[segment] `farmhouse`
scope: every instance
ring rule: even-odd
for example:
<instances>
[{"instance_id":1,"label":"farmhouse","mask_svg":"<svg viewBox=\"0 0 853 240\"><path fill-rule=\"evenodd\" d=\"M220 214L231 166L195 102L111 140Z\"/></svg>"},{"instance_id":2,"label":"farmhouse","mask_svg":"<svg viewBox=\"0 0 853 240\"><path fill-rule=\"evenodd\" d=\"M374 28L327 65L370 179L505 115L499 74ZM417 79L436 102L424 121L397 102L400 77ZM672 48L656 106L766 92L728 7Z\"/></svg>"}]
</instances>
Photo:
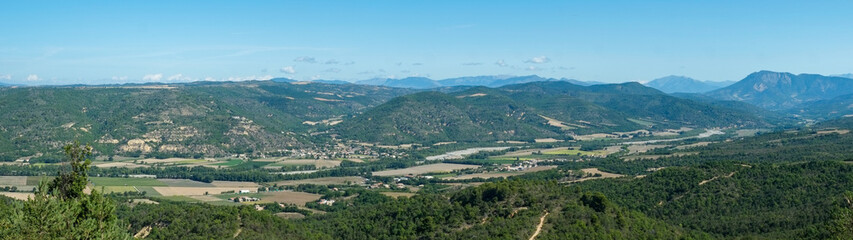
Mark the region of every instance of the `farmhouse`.
<instances>
[{"instance_id":1,"label":"farmhouse","mask_svg":"<svg viewBox=\"0 0 853 240\"><path fill-rule=\"evenodd\" d=\"M320 199L318 203L324 205L332 206L335 202L335 200Z\"/></svg>"}]
</instances>

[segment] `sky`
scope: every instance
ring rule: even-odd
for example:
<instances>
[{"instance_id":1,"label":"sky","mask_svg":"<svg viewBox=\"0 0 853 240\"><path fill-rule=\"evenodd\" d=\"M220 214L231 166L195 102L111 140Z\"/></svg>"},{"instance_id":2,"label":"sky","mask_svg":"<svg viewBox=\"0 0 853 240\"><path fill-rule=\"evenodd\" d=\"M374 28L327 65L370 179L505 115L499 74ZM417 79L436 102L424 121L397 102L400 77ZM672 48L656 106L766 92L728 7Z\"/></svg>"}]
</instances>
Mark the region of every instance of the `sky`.
<instances>
[{"instance_id":1,"label":"sky","mask_svg":"<svg viewBox=\"0 0 853 240\"><path fill-rule=\"evenodd\" d=\"M681 75L703 80L719 81L740 80L750 73L765 70L799 73L838 74L853 72L853 1L237 1L35 1L3 1L0 5L0 82L29 85L62 84L95 84L141 82L232 81L283 77L300 80L335 79L351 81L374 78L429 77L435 79L483 75L529 75L606 82L646 81L669 75Z\"/></svg>"}]
</instances>

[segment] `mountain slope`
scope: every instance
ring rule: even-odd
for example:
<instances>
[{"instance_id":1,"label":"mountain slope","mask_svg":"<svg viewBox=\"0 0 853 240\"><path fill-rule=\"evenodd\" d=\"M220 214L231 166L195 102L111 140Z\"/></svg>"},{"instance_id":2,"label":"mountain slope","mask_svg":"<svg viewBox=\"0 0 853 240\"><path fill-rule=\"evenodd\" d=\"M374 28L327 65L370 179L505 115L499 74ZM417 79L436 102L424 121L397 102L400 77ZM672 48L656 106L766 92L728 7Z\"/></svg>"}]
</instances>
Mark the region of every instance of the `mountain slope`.
<instances>
[{"instance_id":1,"label":"mountain slope","mask_svg":"<svg viewBox=\"0 0 853 240\"><path fill-rule=\"evenodd\" d=\"M638 83L608 84L585 87L563 82L540 82L520 85L512 85L501 88L516 92L521 91L527 91L548 94L567 95L605 107L612 110L617 111L636 119L652 120L662 127L675 127L681 125L709 126L748 125L764 125L765 123L752 114L735 110L694 101L670 96L659 91L642 85Z\"/></svg>"},{"instance_id":2,"label":"mountain slope","mask_svg":"<svg viewBox=\"0 0 853 240\"><path fill-rule=\"evenodd\" d=\"M853 94L853 79L838 77L833 77L811 74L804 74L796 75L789 73L784 73L764 71L751 74L742 80L730 86L707 93L707 95L717 99L743 101L766 109L777 110L788 109L802 103L821 100L826 100L846 94Z\"/></svg>"},{"instance_id":3,"label":"mountain slope","mask_svg":"<svg viewBox=\"0 0 853 240\"><path fill-rule=\"evenodd\" d=\"M504 97L487 95L464 98L437 92L423 92L399 97L340 124L343 137L368 142L397 143L459 141L466 141L523 140L532 139L538 136L557 136L557 134L546 129L544 125L535 124L535 115L530 115L523 107Z\"/></svg>"},{"instance_id":4,"label":"mountain slope","mask_svg":"<svg viewBox=\"0 0 853 240\"><path fill-rule=\"evenodd\" d=\"M75 139L92 144L96 151L101 155L148 156L225 156L231 154L279 154L281 150L296 147L310 147L312 142L306 134L309 130L325 126L303 124L307 121L314 122L357 114L365 109L381 104L391 98L412 92L411 90L372 86L348 85L333 85L317 83L283 83L264 81L259 82L221 83L204 82L168 85L4 88L0 90L0 147L0 160L8 161L23 157L31 156L50 161L60 160L58 148Z\"/></svg>"},{"instance_id":5,"label":"mountain slope","mask_svg":"<svg viewBox=\"0 0 853 240\"><path fill-rule=\"evenodd\" d=\"M351 119L347 119L340 125L335 127L343 137L362 141L391 144L412 143L431 143L449 141L484 142L499 140L531 141L536 138L548 138L567 139L577 134L624 132L642 129L662 129L683 127L767 126L765 122L753 114L674 97L636 83L597 85L586 87L564 82L533 82L524 84L510 85L499 88L474 87L463 91L449 93L425 92L396 98Z\"/></svg>"},{"instance_id":6,"label":"mountain slope","mask_svg":"<svg viewBox=\"0 0 853 240\"><path fill-rule=\"evenodd\" d=\"M728 85L731 83L723 82L705 82L682 76L668 76L656 79L655 79L645 84L645 85L662 91L668 93L674 93L678 92L685 93L699 93L711 91Z\"/></svg>"},{"instance_id":7,"label":"mountain slope","mask_svg":"<svg viewBox=\"0 0 853 240\"><path fill-rule=\"evenodd\" d=\"M831 119L835 118L853 116L853 94L839 96L831 99L804 103L788 110L787 112L809 118L822 119Z\"/></svg>"}]
</instances>

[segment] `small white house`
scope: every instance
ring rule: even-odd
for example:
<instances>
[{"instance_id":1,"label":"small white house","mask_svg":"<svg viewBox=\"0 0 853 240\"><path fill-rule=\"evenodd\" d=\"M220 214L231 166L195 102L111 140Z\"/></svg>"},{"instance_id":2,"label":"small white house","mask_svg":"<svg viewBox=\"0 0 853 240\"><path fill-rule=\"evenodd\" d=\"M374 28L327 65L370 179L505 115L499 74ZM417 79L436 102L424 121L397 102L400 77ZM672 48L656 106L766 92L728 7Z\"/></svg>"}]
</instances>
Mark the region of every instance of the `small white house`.
<instances>
[{"instance_id":1,"label":"small white house","mask_svg":"<svg viewBox=\"0 0 853 240\"><path fill-rule=\"evenodd\" d=\"M250 190L240 190L239 193L242 194L250 193Z\"/></svg>"}]
</instances>

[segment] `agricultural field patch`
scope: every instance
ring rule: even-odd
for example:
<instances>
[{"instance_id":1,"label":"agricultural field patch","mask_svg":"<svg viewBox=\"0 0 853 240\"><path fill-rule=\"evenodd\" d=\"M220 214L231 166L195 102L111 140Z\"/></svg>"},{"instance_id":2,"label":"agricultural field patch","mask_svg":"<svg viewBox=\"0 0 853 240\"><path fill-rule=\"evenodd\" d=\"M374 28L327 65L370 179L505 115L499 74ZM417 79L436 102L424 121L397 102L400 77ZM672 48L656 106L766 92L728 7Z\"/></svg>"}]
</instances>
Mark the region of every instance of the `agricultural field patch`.
<instances>
[{"instance_id":1,"label":"agricultural field patch","mask_svg":"<svg viewBox=\"0 0 853 240\"><path fill-rule=\"evenodd\" d=\"M101 168L110 168L114 167L121 168L133 168L146 167L148 166L129 162L128 162L105 162L105 163L94 165L95 166Z\"/></svg>"},{"instance_id":2,"label":"agricultural field patch","mask_svg":"<svg viewBox=\"0 0 853 240\"><path fill-rule=\"evenodd\" d=\"M389 197L395 198L404 197L411 197L415 195L415 193L407 192L382 192L380 193Z\"/></svg>"},{"instance_id":3,"label":"agricultural field patch","mask_svg":"<svg viewBox=\"0 0 853 240\"><path fill-rule=\"evenodd\" d=\"M215 187L247 187L256 188L260 186L256 183L252 182L248 182L228 181L213 181L213 182L209 184Z\"/></svg>"},{"instance_id":4,"label":"agricultural field patch","mask_svg":"<svg viewBox=\"0 0 853 240\"><path fill-rule=\"evenodd\" d=\"M27 177L25 176L0 176L0 186L23 186L27 185Z\"/></svg>"},{"instance_id":5,"label":"agricultural field patch","mask_svg":"<svg viewBox=\"0 0 853 240\"><path fill-rule=\"evenodd\" d=\"M412 174L417 175L428 173L439 172L449 172L455 170L467 169L478 168L478 165L459 164L445 163L439 163L437 164L431 164L412 167L401 169L388 170L375 172L374 171L373 175L378 176L396 176Z\"/></svg>"},{"instance_id":6,"label":"agricultural field patch","mask_svg":"<svg viewBox=\"0 0 853 240\"><path fill-rule=\"evenodd\" d=\"M154 187L150 186L137 186L136 189L137 189L141 192L145 192L146 194L146 196L162 196L161 194L154 189Z\"/></svg>"},{"instance_id":7,"label":"agricultural field patch","mask_svg":"<svg viewBox=\"0 0 853 240\"><path fill-rule=\"evenodd\" d=\"M348 183L351 184L356 184L360 185L364 183L366 179L362 177L354 176L349 176L347 177L330 177L309 179L293 180L275 182L275 184L282 185L294 185L305 184L328 185L344 185Z\"/></svg>"},{"instance_id":8,"label":"agricultural field patch","mask_svg":"<svg viewBox=\"0 0 853 240\"><path fill-rule=\"evenodd\" d=\"M230 191L238 192L241 190L248 190L256 193L257 189L246 188L232 187L152 187L163 196L182 196L205 195L206 192L208 195L219 194Z\"/></svg>"},{"instance_id":9,"label":"agricultural field patch","mask_svg":"<svg viewBox=\"0 0 853 240\"><path fill-rule=\"evenodd\" d=\"M586 151L575 149L562 149L558 150L555 150L542 152L543 154L548 155L563 155L584 156L602 156L607 155L606 151L602 150L592 151Z\"/></svg>"},{"instance_id":10,"label":"agricultural field patch","mask_svg":"<svg viewBox=\"0 0 853 240\"><path fill-rule=\"evenodd\" d=\"M17 192L0 192L0 195L3 195L14 199L21 200L26 200L29 198L33 198L35 194L31 193Z\"/></svg>"},{"instance_id":11,"label":"agricultural field patch","mask_svg":"<svg viewBox=\"0 0 853 240\"><path fill-rule=\"evenodd\" d=\"M211 165L216 166L230 167L235 166L240 164L244 161L237 159L232 159L221 163L213 164Z\"/></svg>"},{"instance_id":12,"label":"agricultural field patch","mask_svg":"<svg viewBox=\"0 0 853 240\"><path fill-rule=\"evenodd\" d=\"M53 181L53 177L54 178L56 177L46 176L28 176L27 179L27 186L38 186L38 185L42 180L47 181Z\"/></svg>"},{"instance_id":13,"label":"agricultural field patch","mask_svg":"<svg viewBox=\"0 0 853 240\"><path fill-rule=\"evenodd\" d=\"M161 182L165 184L170 187L214 187L214 185L207 183L185 179L157 179Z\"/></svg>"},{"instance_id":14,"label":"agricultural field patch","mask_svg":"<svg viewBox=\"0 0 853 240\"><path fill-rule=\"evenodd\" d=\"M103 186L99 187L95 187L96 190L101 191L104 193L114 193L133 192L137 192L137 189L132 186Z\"/></svg>"},{"instance_id":15,"label":"agricultural field patch","mask_svg":"<svg viewBox=\"0 0 853 240\"><path fill-rule=\"evenodd\" d=\"M125 178L103 177L91 177L89 178L93 185L98 186L166 186L168 185L162 182L157 179L149 178Z\"/></svg>"}]
</instances>

